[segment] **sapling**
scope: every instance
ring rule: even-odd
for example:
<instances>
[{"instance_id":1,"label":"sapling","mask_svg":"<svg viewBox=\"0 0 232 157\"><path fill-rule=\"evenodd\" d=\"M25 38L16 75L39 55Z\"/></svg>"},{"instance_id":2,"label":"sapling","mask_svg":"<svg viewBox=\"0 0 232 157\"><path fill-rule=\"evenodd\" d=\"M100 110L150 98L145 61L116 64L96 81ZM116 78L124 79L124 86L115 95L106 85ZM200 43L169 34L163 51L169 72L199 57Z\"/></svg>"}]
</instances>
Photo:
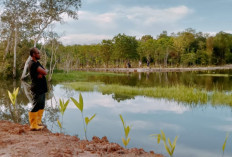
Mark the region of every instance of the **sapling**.
<instances>
[{"instance_id":1,"label":"sapling","mask_svg":"<svg viewBox=\"0 0 232 157\"><path fill-rule=\"evenodd\" d=\"M168 139L168 144L167 143L165 134L161 129L161 134L154 134L150 135L155 137L156 139L157 137L157 142L159 145L160 141L161 140L162 140L164 144L166 150L171 157L173 157L174 149L175 151L176 144L178 137L179 136L176 136L172 144L169 138ZM169 144L169 146L167 145Z\"/></svg>"},{"instance_id":2,"label":"sapling","mask_svg":"<svg viewBox=\"0 0 232 157\"><path fill-rule=\"evenodd\" d=\"M9 97L11 101L11 102L15 108L16 103L16 99L18 94L19 88L15 89L15 87L12 93L9 91L8 92Z\"/></svg>"},{"instance_id":3,"label":"sapling","mask_svg":"<svg viewBox=\"0 0 232 157\"><path fill-rule=\"evenodd\" d=\"M16 88L15 90L15 87L12 93L9 91L8 90L8 95L10 99L13 106L14 110L13 114L15 114L15 116L18 117L17 115L18 115L16 108L16 101L19 89L20 88ZM17 123L18 122L18 118L17 118L16 119Z\"/></svg>"},{"instance_id":4,"label":"sapling","mask_svg":"<svg viewBox=\"0 0 232 157\"><path fill-rule=\"evenodd\" d=\"M59 99L60 104L59 104L59 109L62 116L62 124L63 124L63 116L66 109L69 103L69 100L66 101L65 103L64 100ZM62 129L62 127L60 127ZM58 123L58 124L60 124ZM63 126L61 125L61 126ZM60 125L59 125L60 126Z\"/></svg>"},{"instance_id":5,"label":"sapling","mask_svg":"<svg viewBox=\"0 0 232 157\"><path fill-rule=\"evenodd\" d=\"M90 121L94 119L93 118L97 115L95 113L91 118L85 117L84 119L83 109L84 105L83 100L83 98L80 92L79 97L79 102L75 99L72 97L70 98L76 106L81 112L83 122L83 126L85 135L85 139L87 139L87 127Z\"/></svg>"},{"instance_id":6,"label":"sapling","mask_svg":"<svg viewBox=\"0 0 232 157\"><path fill-rule=\"evenodd\" d=\"M121 114L119 115L123 125L125 137L126 138L122 138L122 141L125 147L126 148L130 141L130 138L128 136L131 129L131 128L128 124L128 127L125 123L123 118Z\"/></svg>"}]
</instances>

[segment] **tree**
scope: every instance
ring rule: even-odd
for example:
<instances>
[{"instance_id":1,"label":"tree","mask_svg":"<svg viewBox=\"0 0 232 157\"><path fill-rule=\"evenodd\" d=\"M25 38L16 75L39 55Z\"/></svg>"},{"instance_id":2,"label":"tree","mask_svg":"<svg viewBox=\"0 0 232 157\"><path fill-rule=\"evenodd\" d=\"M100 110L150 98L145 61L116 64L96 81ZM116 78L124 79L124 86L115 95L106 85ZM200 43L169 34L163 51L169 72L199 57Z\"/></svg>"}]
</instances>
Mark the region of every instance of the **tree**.
<instances>
[{"instance_id":1,"label":"tree","mask_svg":"<svg viewBox=\"0 0 232 157\"><path fill-rule=\"evenodd\" d=\"M40 38L42 33L43 33L48 26L54 22L62 22L63 18L63 15L66 15L71 18L76 19L78 18L77 10L80 8L81 4L81 0L70 0L66 1L56 0L35 0L36 2L33 7L35 9L31 12L30 17L31 21L30 22L31 26L27 29L30 30L32 38L34 39L34 47L36 47L36 44ZM29 56L25 64L23 72L21 78L22 79L26 78L29 74L26 75L28 64L31 58Z\"/></svg>"},{"instance_id":2,"label":"tree","mask_svg":"<svg viewBox=\"0 0 232 157\"><path fill-rule=\"evenodd\" d=\"M17 50L18 38L20 31L23 32L23 28L24 30L26 25L25 23L27 23L27 18L25 18L29 15L27 7L28 8L31 6L32 2L31 0L6 0L3 2L4 6L4 10L1 16L1 22L2 22L5 29L2 33L5 31L7 38L7 45L4 58L5 58L9 50L9 45L11 41L12 35L13 33L14 35L14 50L13 69L13 77L15 80L16 76L16 54ZM8 29L9 33L6 33Z\"/></svg>"},{"instance_id":3,"label":"tree","mask_svg":"<svg viewBox=\"0 0 232 157\"><path fill-rule=\"evenodd\" d=\"M113 51L113 45L112 40L103 40L101 43L101 56L103 60L106 64L106 68L108 68L108 64L112 55Z\"/></svg>"},{"instance_id":4,"label":"tree","mask_svg":"<svg viewBox=\"0 0 232 157\"><path fill-rule=\"evenodd\" d=\"M131 59L135 59L139 56L138 55L137 51L138 43L135 37L124 35L126 34L119 34L113 38L114 48L114 58L119 58L125 62L127 60Z\"/></svg>"}]
</instances>

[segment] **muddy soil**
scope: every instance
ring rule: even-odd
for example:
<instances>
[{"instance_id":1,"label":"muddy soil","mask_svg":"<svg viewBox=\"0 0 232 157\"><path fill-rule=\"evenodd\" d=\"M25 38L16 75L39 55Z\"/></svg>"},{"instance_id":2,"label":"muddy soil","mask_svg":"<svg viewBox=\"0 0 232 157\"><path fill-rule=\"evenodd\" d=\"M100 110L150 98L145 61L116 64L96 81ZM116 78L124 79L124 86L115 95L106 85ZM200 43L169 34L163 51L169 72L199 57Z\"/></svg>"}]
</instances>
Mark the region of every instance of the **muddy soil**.
<instances>
[{"instance_id":1,"label":"muddy soil","mask_svg":"<svg viewBox=\"0 0 232 157\"><path fill-rule=\"evenodd\" d=\"M29 131L29 125L23 125L14 123L7 121L0 121L0 157L73 157L77 156L84 157L119 157L117 156L130 157L138 156L147 157L164 157L160 154L156 154L152 151L150 152L146 152L142 149L137 148L125 149L116 143L110 143L106 137L102 137L101 139L97 137L93 137L91 141L81 140L75 136L71 136L58 133L51 133L48 129L44 129L41 131Z\"/></svg>"}]
</instances>

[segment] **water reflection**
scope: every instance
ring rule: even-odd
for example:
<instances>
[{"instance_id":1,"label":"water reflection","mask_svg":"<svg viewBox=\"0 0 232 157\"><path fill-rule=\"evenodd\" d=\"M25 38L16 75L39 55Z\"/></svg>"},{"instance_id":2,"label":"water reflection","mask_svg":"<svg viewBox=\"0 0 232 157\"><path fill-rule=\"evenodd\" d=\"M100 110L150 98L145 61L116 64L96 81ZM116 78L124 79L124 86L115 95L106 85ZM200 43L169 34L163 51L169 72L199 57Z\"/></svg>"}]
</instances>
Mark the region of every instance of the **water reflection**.
<instances>
[{"instance_id":1,"label":"water reflection","mask_svg":"<svg viewBox=\"0 0 232 157\"><path fill-rule=\"evenodd\" d=\"M180 157L192 156L193 157L214 157L221 156L222 148L226 133L232 131L231 125L232 119L231 106L213 106L207 103L201 105L197 104L178 103L175 101L168 101L162 98L158 99L150 98L142 96L128 96L111 93L101 93L94 91L92 92L82 92L84 103L85 116L90 116L97 112L97 115L88 127L88 137L95 136L107 136L110 142L116 142L122 145L121 137L123 137L123 130L119 115L122 114L127 124L131 125L132 129L130 134L131 140L129 144L129 148L134 147L142 147L147 151L154 150L167 156L166 152L163 145L157 145L154 139L149 136L150 134L159 133L161 128L171 139L178 135L179 137L174 155ZM124 76L93 76L87 79L94 82L103 82L107 84L118 84L142 87L163 86L169 86L178 84L182 84L187 86L192 85L209 90L216 88L225 91L231 91L232 82L230 75L214 76L209 75L201 76L199 74L210 73L212 72L196 72L180 73L175 72L171 73L130 73ZM3 81L0 84L0 119L5 120L9 120L23 124L28 123L28 112L31 106L26 90L29 87L27 83L21 86L21 82ZM59 84L49 86L49 91L47 94L45 113L43 118L44 122L52 132L60 132L56 120L61 118L58 108L58 103L60 98L66 100L73 96L78 101L79 91L72 90L65 88ZM85 137L83 132L81 114L73 103L70 103L64 115L63 128L63 132L72 135L77 135L81 138ZM15 87L20 87L16 108L12 106L8 97L7 90L12 91ZM232 144L228 141L224 157L232 156L232 150L230 148ZM230 74L230 71L221 71L220 74Z\"/></svg>"}]
</instances>

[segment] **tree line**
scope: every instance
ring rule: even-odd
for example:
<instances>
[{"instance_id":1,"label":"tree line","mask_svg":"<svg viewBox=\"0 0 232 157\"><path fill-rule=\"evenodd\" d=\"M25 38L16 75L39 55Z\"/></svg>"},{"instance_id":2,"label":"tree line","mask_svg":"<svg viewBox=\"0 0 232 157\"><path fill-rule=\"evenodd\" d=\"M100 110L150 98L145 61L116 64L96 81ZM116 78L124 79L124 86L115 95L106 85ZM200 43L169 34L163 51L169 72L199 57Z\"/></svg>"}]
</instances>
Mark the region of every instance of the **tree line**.
<instances>
[{"instance_id":1,"label":"tree line","mask_svg":"<svg viewBox=\"0 0 232 157\"><path fill-rule=\"evenodd\" d=\"M219 32L215 35L211 35L206 33L198 32L190 28L180 32L168 35L167 31L161 32L158 36L154 37L151 35L145 35L138 39L134 36L130 36L125 34L120 34L116 35L111 39L106 39L97 44L85 45L63 45L59 40L59 35L53 31L53 22L63 22L63 15L65 14L74 19L77 19L77 12L81 5L81 0L75 0L63 1L55 0L4 0L0 5L3 10L0 14L1 18L0 25L0 63L1 68L0 72L3 76L14 78L18 77L25 78L27 75L27 63L30 59L28 50L32 47L38 47L42 54L41 62L49 69L49 79L50 81L54 70L65 70L66 72L81 68L104 68L127 67L141 67L148 63L153 67L168 67L191 66L198 66L215 65L230 64L232 61L232 34L223 32Z\"/></svg>"}]
</instances>

